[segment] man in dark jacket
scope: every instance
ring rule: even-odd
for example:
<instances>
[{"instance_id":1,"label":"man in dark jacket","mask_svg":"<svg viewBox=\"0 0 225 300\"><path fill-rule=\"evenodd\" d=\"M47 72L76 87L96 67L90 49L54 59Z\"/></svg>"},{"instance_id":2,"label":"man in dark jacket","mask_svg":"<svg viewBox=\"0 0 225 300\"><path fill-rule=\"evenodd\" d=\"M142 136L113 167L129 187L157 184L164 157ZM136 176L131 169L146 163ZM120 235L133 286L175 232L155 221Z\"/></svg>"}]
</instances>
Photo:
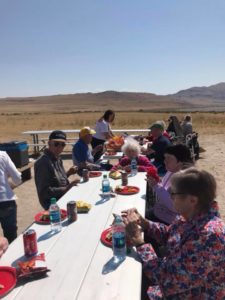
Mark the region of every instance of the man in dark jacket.
<instances>
[{"instance_id":1,"label":"man in dark jacket","mask_svg":"<svg viewBox=\"0 0 225 300\"><path fill-rule=\"evenodd\" d=\"M171 143L168 138L166 138L163 134L164 129L161 123L159 122L155 122L157 123L152 124L150 128L148 129L151 129L151 133L154 138L153 142L148 149L147 155L150 159L154 157L154 161L153 163L157 168L159 173L163 175L166 171L164 161L164 154L166 149Z\"/></svg>"},{"instance_id":2,"label":"man in dark jacket","mask_svg":"<svg viewBox=\"0 0 225 300\"><path fill-rule=\"evenodd\" d=\"M50 199L53 197L59 200L68 190L79 182L78 178L69 183L68 177L73 174L77 172L77 167L72 167L66 172L63 166L63 162L60 156L66 144L66 134L61 131L53 131L49 137L48 145L48 149L45 150L43 155L37 160L34 166L35 178L35 182L40 203L45 210L49 209L50 203Z\"/></svg>"}]
</instances>

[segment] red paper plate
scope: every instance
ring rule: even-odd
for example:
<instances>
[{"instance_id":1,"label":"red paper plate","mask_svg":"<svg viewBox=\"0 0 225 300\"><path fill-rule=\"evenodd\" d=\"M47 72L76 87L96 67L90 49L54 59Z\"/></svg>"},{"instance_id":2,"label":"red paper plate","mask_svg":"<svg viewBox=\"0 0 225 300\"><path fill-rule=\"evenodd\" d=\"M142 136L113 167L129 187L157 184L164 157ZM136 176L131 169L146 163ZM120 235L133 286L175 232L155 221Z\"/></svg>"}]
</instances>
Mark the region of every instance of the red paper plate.
<instances>
[{"instance_id":1,"label":"red paper plate","mask_svg":"<svg viewBox=\"0 0 225 300\"><path fill-rule=\"evenodd\" d=\"M98 171L90 171L89 174L90 179L91 178L98 177L102 175L102 172Z\"/></svg>"},{"instance_id":2,"label":"red paper plate","mask_svg":"<svg viewBox=\"0 0 225 300\"><path fill-rule=\"evenodd\" d=\"M141 190L137 187L133 186L125 186L118 189L117 187L115 190L116 193L122 195L132 195L137 193Z\"/></svg>"},{"instance_id":3,"label":"red paper plate","mask_svg":"<svg viewBox=\"0 0 225 300\"><path fill-rule=\"evenodd\" d=\"M0 284L4 286L4 287L0 289L0 297L2 297L6 295L8 293L15 287L17 280L16 273L16 269L11 267L1 266L0 269Z\"/></svg>"},{"instance_id":4,"label":"red paper plate","mask_svg":"<svg viewBox=\"0 0 225 300\"><path fill-rule=\"evenodd\" d=\"M50 220L44 221L45 220L41 220L41 216L47 211L41 211L43 212L38 212L40 213L36 214L34 218L36 222L37 223L45 225L49 225L50 224ZM67 215L67 211L63 209L60 209L61 213L61 219L62 221L66 219Z\"/></svg>"},{"instance_id":5,"label":"red paper plate","mask_svg":"<svg viewBox=\"0 0 225 300\"><path fill-rule=\"evenodd\" d=\"M107 229L102 232L101 236L100 240L101 238L101 241L105 246L112 247L112 241L107 240L107 239L106 237L109 232L111 232L112 228L111 230L111 227Z\"/></svg>"}]
</instances>

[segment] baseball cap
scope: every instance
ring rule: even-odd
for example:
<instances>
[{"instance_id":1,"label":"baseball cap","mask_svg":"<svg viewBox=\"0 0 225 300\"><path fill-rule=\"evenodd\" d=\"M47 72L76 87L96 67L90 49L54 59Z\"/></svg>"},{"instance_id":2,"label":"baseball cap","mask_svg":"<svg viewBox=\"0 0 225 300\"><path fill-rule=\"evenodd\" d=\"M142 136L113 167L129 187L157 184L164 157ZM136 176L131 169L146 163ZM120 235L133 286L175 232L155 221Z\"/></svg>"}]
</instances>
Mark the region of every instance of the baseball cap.
<instances>
[{"instance_id":1,"label":"baseball cap","mask_svg":"<svg viewBox=\"0 0 225 300\"><path fill-rule=\"evenodd\" d=\"M162 126L161 122L156 122L152 124L149 128L150 129L157 128L163 130L164 130L163 125Z\"/></svg>"},{"instance_id":2,"label":"baseball cap","mask_svg":"<svg viewBox=\"0 0 225 300\"><path fill-rule=\"evenodd\" d=\"M66 140L66 135L63 131L57 130L56 131L52 131L50 135L49 136L49 140L52 140L61 142L65 142Z\"/></svg>"},{"instance_id":3,"label":"baseball cap","mask_svg":"<svg viewBox=\"0 0 225 300\"><path fill-rule=\"evenodd\" d=\"M87 135L91 134L92 135L96 133L95 130L94 130L89 127L83 127L80 131L80 137L85 137Z\"/></svg>"}]
</instances>

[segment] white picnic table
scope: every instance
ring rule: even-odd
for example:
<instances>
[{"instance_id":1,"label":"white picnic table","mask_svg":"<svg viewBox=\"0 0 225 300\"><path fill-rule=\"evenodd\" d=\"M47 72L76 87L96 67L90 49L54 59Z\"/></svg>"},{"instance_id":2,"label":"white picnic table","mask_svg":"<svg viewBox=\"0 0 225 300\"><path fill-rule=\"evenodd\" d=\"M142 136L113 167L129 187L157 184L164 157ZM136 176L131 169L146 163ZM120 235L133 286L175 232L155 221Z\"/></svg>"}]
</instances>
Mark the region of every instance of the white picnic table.
<instances>
[{"instance_id":1,"label":"white picnic table","mask_svg":"<svg viewBox=\"0 0 225 300\"><path fill-rule=\"evenodd\" d=\"M145 173L139 173L133 177L129 177L129 184L140 187L140 192L134 195L126 196L119 195L107 201L103 201L100 196L100 192L102 177L92 178L86 183L82 183L68 191L58 202L59 206L65 210L68 201L75 200L83 200L92 204L92 207L88 214L79 214L76 222L68 225L67 220L63 222L62 231L55 235L50 235L50 225L41 225L34 223L29 227L36 230L38 241L38 247L39 253L45 253L47 266L51 271L48 276L41 279L32 281L20 286L16 286L4 299L11 300L22 300L26 299L39 300L68 300L74 299L83 300L137 300L141 298L141 289L142 267L134 248L129 256L114 270L110 272L109 263L113 256L112 249L105 246L101 243L100 238L102 231L110 226L113 220L112 213L119 213L125 209L136 207L143 216L145 213L145 191L146 193ZM10 265L17 260L22 259L24 254L23 245L23 238L21 234L9 247L7 251L0 260L0 265ZM122 181L110 179L111 186L119 185Z\"/></svg>"},{"instance_id":2,"label":"white picnic table","mask_svg":"<svg viewBox=\"0 0 225 300\"><path fill-rule=\"evenodd\" d=\"M26 131L21 133L24 135L29 135L32 137L33 143L34 144L30 144L34 149L34 153L37 154L40 152L40 147L41 149L46 146L46 141L48 137L48 135L54 130L36 130L34 131ZM149 129L113 129L112 131L115 133L134 133L149 132ZM74 140L77 139L80 129L61 129L67 134L75 134L74 136ZM43 137L44 134L45 138L40 138Z\"/></svg>"}]
</instances>

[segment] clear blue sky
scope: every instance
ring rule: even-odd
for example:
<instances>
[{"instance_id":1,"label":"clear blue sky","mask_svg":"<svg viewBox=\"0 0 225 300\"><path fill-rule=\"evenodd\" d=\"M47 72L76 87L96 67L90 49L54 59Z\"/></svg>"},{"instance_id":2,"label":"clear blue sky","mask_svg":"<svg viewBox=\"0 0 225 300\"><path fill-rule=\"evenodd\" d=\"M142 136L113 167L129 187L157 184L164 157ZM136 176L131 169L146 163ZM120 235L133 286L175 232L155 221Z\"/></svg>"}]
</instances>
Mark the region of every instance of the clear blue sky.
<instances>
[{"instance_id":1,"label":"clear blue sky","mask_svg":"<svg viewBox=\"0 0 225 300\"><path fill-rule=\"evenodd\" d=\"M194 86L211 85L225 80L225 0L21 0L17 1L7 0L0 0L0 97L13 96L26 96L58 94L82 92L94 92L108 90L153 92L159 94L166 94Z\"/></svg>"}]
</instances>

